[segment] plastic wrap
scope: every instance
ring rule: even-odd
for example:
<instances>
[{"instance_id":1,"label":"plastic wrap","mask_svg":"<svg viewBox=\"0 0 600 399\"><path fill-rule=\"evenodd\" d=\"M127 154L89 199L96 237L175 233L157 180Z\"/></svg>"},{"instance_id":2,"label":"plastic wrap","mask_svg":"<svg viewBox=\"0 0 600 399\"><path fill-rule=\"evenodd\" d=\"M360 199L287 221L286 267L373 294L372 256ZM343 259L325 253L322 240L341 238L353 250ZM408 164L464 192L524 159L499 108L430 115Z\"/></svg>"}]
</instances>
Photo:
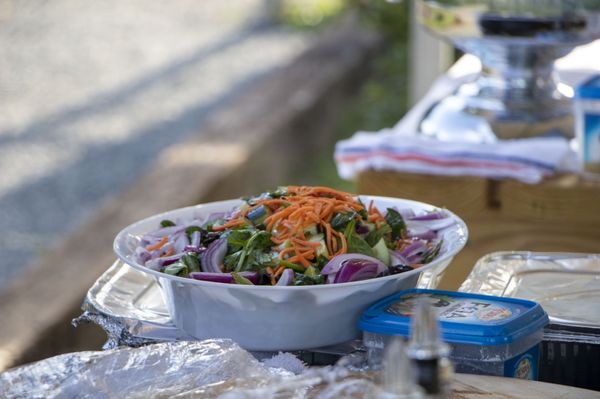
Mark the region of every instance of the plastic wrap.
<instances>
[{"instance_id":1,"label":"plastic wrap","mask_svg":"<svg viewBox=\"0 0 600 399\"><path fill-rule=\"evenodd\" d=\"M237 379L203 386L191 391L179 394L174 398L183 399L204 399L209 398L232 399L332 399L344 398L371 399L379 398L382 391L375 380L375 375L367 373L350 371L343 367L324 367L320 368L313 368L298 376L276 377L266 380L257 381L253 379Z\"/></svg>"},{"instance_id":2,"label":"plastic wrap","mask_svg":"<svg viewBox=\"0 0 600 399\"><path fill-rule=\"evenodd\" d=\"M337 398L341 397L374 398L380 390L373 380L373 375L366 372L364 357L352 355L336 366L307 368L291 354L281 353L262 362L230 340L207 340L191 342L184 341L154 344L138 348L128 348L98 352L81 352L61 355L7 371L0 375L0 397L9 399L24 398L244 398Z\"/></svg>"},{"instance_id":3,"label":"plastic wrap","mask_svg":"<svg viewBox=\"0 0 600 399\"><path fill-rule=\"evenodd\" d=\"M259 385L293 374L282 369L266 367L251 355L230 340L208 340L197 342L175 342L154 344L138 348L128 348L98 352L79 352L57 356L11 370L0 375L0 398L152 398L170 397L194 390L202 386L240 379L250 380Z\"/></svg>"}]
</instances>

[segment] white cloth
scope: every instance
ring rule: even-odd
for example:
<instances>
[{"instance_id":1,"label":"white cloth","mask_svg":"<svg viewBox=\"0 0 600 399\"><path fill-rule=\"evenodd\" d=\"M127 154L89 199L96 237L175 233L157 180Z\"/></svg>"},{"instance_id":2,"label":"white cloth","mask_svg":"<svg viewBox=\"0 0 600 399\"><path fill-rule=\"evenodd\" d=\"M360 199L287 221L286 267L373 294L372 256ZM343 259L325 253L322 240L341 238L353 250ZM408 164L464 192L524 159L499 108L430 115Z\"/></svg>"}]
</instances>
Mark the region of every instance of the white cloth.
<instances>
[{"instance_id":1,"label":"white cloth","mask_svg":"<svg viewBox=\"0 0 600 399\"><path fill-rule=\"evenodd\" d=\"M482 67L475 56L465 55L448 72L436 80L425 97L414 106L399 123L392 128L370 133L366 132L358 132L352 137L336 144L334 157L340 177L349 180L354 178L361 172L369 169L445 175L471 175L498 179L509 178L532 184L540 182L543 178L558 172L575 172L581 170L576 155L567 139L560 138L535 138L501 141L491 144L444 142L416 135L417 127L423 115L434 103L447 96L459 85L466 81L472 80ZM596 53L600 48L600 40L589 45L580 47L556 63L561 83L566 84L563 89L570 90L588 76L600 72L600 65L589 65L590 53Z\"/></svg>"}]
</instances>

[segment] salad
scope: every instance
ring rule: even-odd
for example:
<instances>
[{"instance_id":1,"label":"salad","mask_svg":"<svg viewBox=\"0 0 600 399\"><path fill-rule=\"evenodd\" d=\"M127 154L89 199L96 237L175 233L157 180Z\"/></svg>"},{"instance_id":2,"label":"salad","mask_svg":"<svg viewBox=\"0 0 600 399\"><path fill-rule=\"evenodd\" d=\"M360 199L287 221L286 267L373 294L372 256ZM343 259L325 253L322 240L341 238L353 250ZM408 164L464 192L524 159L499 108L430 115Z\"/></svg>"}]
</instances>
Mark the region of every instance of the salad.
<instances>
[{"instance_id":1,"label":"salad","mask_svg":"<svg viewBox=\"0 0 600 399\"><path fill-rule=\"evenodd\" d=\"M300 186L287 186L246 199L241 206L226 213L214 213L203 219L187 220L162 220L156 230L142 236L135 252L136 262L153 270L176 276L223 283L286 286L346 283L409 271L430 262L437 257L443 242L437 232L455 222L443 208L417 215L410 209L379 209L372 203L365 203L351 194L324 187Z\"/></svg>"}]
</instances>

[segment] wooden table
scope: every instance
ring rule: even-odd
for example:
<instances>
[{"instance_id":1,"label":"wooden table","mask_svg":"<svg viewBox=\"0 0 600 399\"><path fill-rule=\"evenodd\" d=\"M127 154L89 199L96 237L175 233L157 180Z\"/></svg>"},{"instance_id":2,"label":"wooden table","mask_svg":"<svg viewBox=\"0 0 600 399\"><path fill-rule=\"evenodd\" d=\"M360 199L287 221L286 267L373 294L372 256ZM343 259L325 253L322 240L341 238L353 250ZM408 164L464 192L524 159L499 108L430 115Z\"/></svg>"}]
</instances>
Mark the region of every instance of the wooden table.
<instances>
[{"instance_id":1,"label":"wooden table","mask_svg":"<svg viewBox=\"0 0 600 399\"><path fill-rule=\"evenodd\" d=\"M575 175L565 175L554 177L534 186L514 181L499 181L476 177L461 177L408 174L388 171L365 171L358 176L358 193L406 198L421 201L451 210L466 221L469 231L469 239L467 245L456 257L448 269L440 285L441 289L456 289L464 280L478 259L484 255L495 251L518 250L564 252L583 252L600 253L600 181L589 181Z\"/></svg>"},{"instance_id":2,"label":"wooden table","mask_svg":"<svg viewBox=\"0 0 600 399\"><path fill-rule=\"evenodd\" d=\"M456 374L454 377L452 399L510 398L513 399L536 399L540 398L549 399L575 399L600 398L600 392L575 388L567 386L510 378L474 375L468 374Z\"/></svg>"}]
</instances>

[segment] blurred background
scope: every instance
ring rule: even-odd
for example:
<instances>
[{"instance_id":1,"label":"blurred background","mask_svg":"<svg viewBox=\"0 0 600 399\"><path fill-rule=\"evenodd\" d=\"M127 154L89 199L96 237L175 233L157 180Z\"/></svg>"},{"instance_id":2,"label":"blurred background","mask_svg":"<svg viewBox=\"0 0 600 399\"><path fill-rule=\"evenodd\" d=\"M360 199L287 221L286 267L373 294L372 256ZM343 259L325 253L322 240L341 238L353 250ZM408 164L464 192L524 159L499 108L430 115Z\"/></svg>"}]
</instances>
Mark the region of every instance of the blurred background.
<instances>
[{"instance_id":1,"label":"blurred background","mask_svg":"<svg viewBox=\"0 0 600 399\"><path fill-rule=\"evenodd\" d=\"M203 122L219 107L225 107L238 94L279 68L283 68L314 43L318 36L344 14L353 12L387 37L389 49L373 58L373 76L365 79L362 89L351 101L336 127L339 137L348 136L358 129L375 129L392 125L406 110L406 5L352 0L265 0L146 2L104 1L92 4L68 1L4 1L0 2L0 100L2 104L0 118L0 289L12 278L20 274L29 263L66 234L72 233L99 205L143 175L162 150L195 134L201 134ZM348 189L353 187L337 179L332 158L332 146L327 146L317 158L290 180L335 185Z\"/></svg>"}]
</instances>

